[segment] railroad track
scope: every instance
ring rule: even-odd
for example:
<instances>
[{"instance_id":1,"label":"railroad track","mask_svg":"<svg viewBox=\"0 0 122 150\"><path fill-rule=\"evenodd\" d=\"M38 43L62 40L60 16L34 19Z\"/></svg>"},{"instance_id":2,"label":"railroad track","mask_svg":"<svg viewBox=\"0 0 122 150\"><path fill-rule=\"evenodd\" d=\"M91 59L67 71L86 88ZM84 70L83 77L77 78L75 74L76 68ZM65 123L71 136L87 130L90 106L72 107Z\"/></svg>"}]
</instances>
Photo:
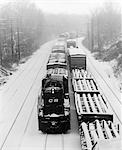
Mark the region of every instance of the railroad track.
<instances>
[{"instance_id":1,"label":"railroad track","mask_svg":"<svg viewBox=\"0 0 122 150\"><path fill-rule=\"evenodd\" d=\"M83 50L84 49L86 48L82 46L81 47L81 43L80 46L82 49L85 54L87 55L87 59L88 59L90 63L97 73L98 75L99 73L99 75L109 88L116 98L121 105L122 105L122 103L116 94L110 86L103 77L98 71L94 64L92 62L90 58L88 52L87 54L86 50ZM80 41L82 42L81 39ZM79 43L80 43L80 42L79 41ZM93 74L92 73L92 75L93 75Z\"/></svg>"},{"instance_id":2,"label":"railroad track","mask_svg":"<svg viewBox=\"0 0 122 150\"><path fill-rule=\"evenodd\" d=\"M41 70L40 69L35 79L30 88L28 93L27 94L27 95L24 100L19 110L18 111L18 112L14 118L14 119L10 127L9 128L9 129L6 134L6 136L5 136L2 144L0 148L0 150L2 150L3 147L6 141L14 126L16 122L16 121L18 118L27 100L27 98L30 93L32 88L35 83L35 81L37 78L37 77L39 74ZM25 129L24 133L26 131L30 118L33 111L33 109L32 110L30 114L29 118L27 122L28 122L25 128ZM34 109L35 104L37 100L36 98L33 106Z\"/></svg>"},{"instance_id":3,"label":"railroad track","mask_svg":"<svg viewBox=\"0 0 122 150\"><path fill-rule=\"evenodd\" d=\"M6 110L6 106L8 106L8 103L10 105L14 102L15 98L17 95L18 89L16 88L18 87L19 88L21 86L22 88L22 89L26 90L24 89L28 88L26 84L25 83L21 83L21 85L20 86L20 83L19 81L17 85L16 85L17 87L16 86L13 92L12 90L13 90L12 86L9 92L10 94L10 95L5 92L6 93L2 93L8 97L6 98L5 98L3 103L4 105L3 107L2 105L1 113L3 114ZM28 84L28 80L30 77L32 71L33 74L32 68L37 65L38 67L39 62L35 61L34 60L33 66L28 68L26 72L27 72L25 75L25 79L24 79ZM45 61L46 60L44 60L41 65L40 68L42 68L38 71L37 76L36 75L34 80L35 81L39 73L42 69L44 67ZM32 87L34 85L34 81L31 86ZM16 83L15 84L13 80L13 85L15 85ZM30 74L28 74L29 72ZM17 79L19 79L18 77ZM22 80L21 82L23 82ZM23 81L23 78L22 79Z\"/></svg>"},{"instance_id":4,"label":"railroad track","mask_svg":"<svg viewBox=\"0 0 122 150\"><path fill-rule=\"evenodd\" d=\"M37 64L38 66L38 62L36 58L32 63L32 65L29 65L29 64L31 60L29 60L25 65L23 69L22 67L22 69L10 82L7 86L6 88L6 84L4 89L3 87L2 95L6 96L5 97L3 102L2 103L2 107L1 112L3 112L3 111L6 107L8 104L9 102L9 106L10 104L11 106L10 101L12 104L13 98L16 94L18 90L18 87L23 86L23 88L26 88L25 83L23 85L23 78L26 78L27 81L29 78L29 73L30 75L32 71L32 67L33 69ZM38 57L39 60L41 55L37 53L38 52L34 55L37 55ZM43 65L45 60L47 60L46 56L44 61L41 63L43 67ZM24 74L24 77L20 75ZM16 83L16 87L14 86ZM21 81L21 85L20 83ZM28 66L30 67L27 67Z\"/></svg>"},{"instance_id":5,"label":"railroad track","mask_svg":"<svg viewBox=\"0 0 122 150\"><path fill-rule=\"evenodd\" d=\"M96 72L107 86L112 93L116 98L116 100L120 103L118 104L122 105L122 103L116 95L112 89L103 77L97 70L96 68L90 60L88 57L89 60ZM102 88L98 85L99 89L101 90L104 95L104 96L109 104L113 112L120 123L122 126L122 122L120 118L116 112L115 108L114 107L110 102L106 96L105 93ZM96 79L95 76L92 74L92 75L96 81Z\"/></svg>"},{"instance_id":6,"label":"railroad track","mask_svg":"<svg viewBox=\"0 0 122 150\"><path fill-rule=\"evenodd\" d=\"M25 70L25 73L24 72L24 70L23 70L19 73L15 79L15 80L12 81L8 88L4 91L7 95L7 99L4 100L4 102L5 108L3 107L1 111L2 113L4 111L6 107L8 104L9 103L13 101L13 97L17 94L15 93L19 90L17 88L18 87L20 86L19 78L20 78L22 73L23 73L25 74L25 79L26 78L28 78L28 73L30 72L31 74L32 68L32 67L35 67L33 66L37 65L36 60L33 64L33 65L31 68L31 66ZM16 88L15 86L15 88L11 88L16 84L17 81L18 83L17 86ZM22 87L23 86L24 89L26 87L24 86L23 85L23 84L21 84ZM8 92L8 90L10 94L9 95L7 94ZM13 90L14 89L14 92Z\"/></svg>"},{"instance_id":7,"label":"railroad track","mask_svg":"<svg viewBox=\"0 0 122 150\"><path fill-rule=\"evenodd\" d=\"M103 77L98 71L92 62L89 58L88 56L89 63L90 62L91 63L97 73L98 75L99 73L99 75L109 88L110 90L116 98L120 104L121 105L122 105L122 101L120 101L120 100L116 94L110 86Z\"/></svg>"},{"instance_id":8,"label":"railroad track","mask_svg":"<svg viewBox=\"0 0 122 150\"><path fill-rule=\"evenodd\" d=\"M64 150L64 134L47 134L45 135L44 150ZM54 139L53 140L55 139L55 142L50 139Z\"/></svg>"},{"instance_id":9,"label":"railroad track","mask_svg":"<svg viewBox=\"0 0 122 150\"><path fill-rule=\"evenodd\" d=\"M112 107L112 105L106 96L104 92L100 86L98 85L100 90L101 90L104 95L104 96L109 104L112 110L116 117L119 121L122 126L122 121L121 120L116 112L116 111L114 107L113 105ZM115 94L113 95L116 97L117 101L121 104L119 105L122 105L121 101L119 100L117 96L115 96L116 94L113 92L111 92ZM111 91L114 91L111 89L110 85L109 87L108 85L104 79L102 77L103 80L106 84ZM96 71L97 73L99 72L97 71ZM94 78L95 80L95 77Z\"/></svg>"},{"instance_id":10,"label":"railroad track","mask_svg":"<svg viewBox=\"0 0 122 150\"><path fill-rule=\"evenodd\" d=\"M87 56L87 58L88 60L91 67L89 68L88 68L90 71L92 66L92 69L94 69L97 75L98 76L102 79L100 80L103 81L106 85L110 91L111 93L112 94L113 94L116 99L117 102L121 105L122 105L122 102L121 101L111 87L106 81L101 74L100 74L95 66L89 56L89 53L88 55L86 50L85 49L84 51L85 47L80 46L83 51ZM114 114L121 125L122 125L122 122L120 118L116 112L115 108L114 107L108 99L108 98L103 90L100 85L97 84L98 87L104 95L104 96L109 104ZM92 72L91 74L96 82L97 83L98 82L96 78L93 74Z\"/></svg>"},{"instance_id":11,"label":"railroad track","mask_svg":"<svg viewBox=\"0 0 122 150\"><path fill-rule=\"evenodd\" d=\"M41 75L40 74L43 68L45 63L44 64L45 60L45 58L41 66L40 67L39 72L38 70L37 74L35 74L35 77L31 85L30 89L29 89L27 94L20 106L18 112L17 110L17 114L16 111L13 117L15 119L12 119L9 127L6 128L8 129L5 129L6 127L3 129L5 130L4 135L2 135L1 143L0 148L0 150L2 150L10 134L11 133L14 126L21 112L24 107L24 106L27 102L27 99L35 83L37 78L39 78L37 77ZM26 132L27 127L29 122L29 118L31 117L31 113L33 112L33 108L28 119L24 132ZM33 106L34 108L35 104L35 103L37 99L36 99ZM36 64L37 65L39 62L36 63ZM34 62L33 65L35 65ZM16 92L17 91L13 92L16 93ZM38 87L40 87L39 85ZM43 75L43 72L42 73Z\"/></svg>"}]
</instances>

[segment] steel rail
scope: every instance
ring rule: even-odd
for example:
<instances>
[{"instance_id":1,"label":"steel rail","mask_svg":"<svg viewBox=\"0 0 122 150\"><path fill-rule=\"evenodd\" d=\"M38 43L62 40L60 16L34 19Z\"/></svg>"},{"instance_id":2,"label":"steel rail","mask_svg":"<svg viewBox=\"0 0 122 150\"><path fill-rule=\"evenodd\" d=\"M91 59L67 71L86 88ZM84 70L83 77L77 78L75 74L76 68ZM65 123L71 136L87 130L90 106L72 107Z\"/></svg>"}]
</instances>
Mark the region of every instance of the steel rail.
<instances>
[{"instance_id":1,"label":"steel rail","mask_svg":"<svg viewBox=\"0 0 122 150\"><path fill-rule=\"evenodd\" d=\"M24 100L15 118L10 128L9 129L9 130L6 135L4 140L0 147L0 150L2 150L3 147L10 133L11 132L16 121L19 116L20 113L26 102L31 90L32 90L33 86L34 85L37 78L39 74L42 69L43 66L42 64L38 72L37 73L37 74L34 80L33 81L33 82ZM45 60L44 59L43 63L44 65Z\"/></svg>"},{"instance_id":2,"label":"steel rail","mask_svg":"<svg viewBox=\"0 0 122 150\"><path fill-rule=\"evenodd\" d=\"M118 98L114 92L108 84L101 74L99 73L94 65L90 59L89 56L87 55L88 57L87 57L91 65L92 65L96 72L102 79L108 87L113 94L121 105L122 105L122 103ZM113 107L106 96L105 96L105 94L103 95L106 97L107 101L112 109L112 110L117 118L121 124L122 126L122 122L115 111ZM103 91L98 84L97 84L99 88L100 88L103 93L104 93ZM94 78L95 81L95 75L94 77L93 73L91 73ZM84 53L88 54L86 52L84 50ZM97 83L97 82L96 81L96 83Z\"/></svg>"}]
</instances>

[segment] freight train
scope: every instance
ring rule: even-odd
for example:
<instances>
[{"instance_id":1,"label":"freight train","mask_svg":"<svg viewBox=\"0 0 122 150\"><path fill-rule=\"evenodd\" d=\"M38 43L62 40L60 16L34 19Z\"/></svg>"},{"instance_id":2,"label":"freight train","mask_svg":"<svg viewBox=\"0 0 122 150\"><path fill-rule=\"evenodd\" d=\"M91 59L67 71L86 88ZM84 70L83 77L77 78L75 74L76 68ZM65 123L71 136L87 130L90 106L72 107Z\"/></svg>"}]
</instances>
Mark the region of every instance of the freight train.
<instances>
[{"instance_id":1,"label":"freight train","mask_svg":"<svg viewBox=\"0 0 122 150\"><path fill-rule=\"evenodd\" d=\"M69 96L69 81L72 85L73 89L74 100L76 111L79 129L80 138L81 144L81 150L106 150L103 148L101 148L102 143L105 147L106 139L112 145L116 139L120 138L120 134L119 125L114 125L114 117L110 107L105 97L102 93L92 74L87 70L87 58L85 54L81 49L74 47L69 46L66 44L70 41L68 39L67 43L61 39L55 43L53 47L47 63L47 73L45 77L42 81L42 86L39 92L38 97L38 124L39 128L42 132L51 133L64 133L70 129L70 101ZM69 75L70 73L71 80L69 80ZM111 141L112 138L112 143Z\"/></svg>"},{"instance_id":2,"label":"freight train","mask_svg":"<svg viewBox=\"0 0 122 150\"><path fill-rule=\"evenodd\" d=\"M86 55L82 52L84 51L74 48L70 48L69 51L69 55L70 69L72 77L72 82L74 94L74 98L76 110L78 120L80 139L81 145L81 149L84 150L104 150L108 148L110 148L117 149L114 147L121 147L120 140L120 134L119 125L114 125L113 121L114 119L112 118L114 118L109 105L105 97L101 92L94 78L91 73L88 72L86 64L87 60L86 59ZM107 142L112 143L108 145ZM119 142L116 141L118 140Z\"/></svg>"},{"instance_id":3,"label":"freight train","mask_svg":"<svg viewBox=\"0 0 122 150\"><path fill-rule=\"evenodd\" d=\"M69 97L68 78L68 70L67 53L66 48L65 41L58 40L52 48L52 51L49 57L49 59L47 63L47 73L45 77L43 78L42 82L42 86L39 92L38 97L38 126L40 131L47 133L64 133L68 130L70 129L70 102Z\"/></svg>"}]
</instances>

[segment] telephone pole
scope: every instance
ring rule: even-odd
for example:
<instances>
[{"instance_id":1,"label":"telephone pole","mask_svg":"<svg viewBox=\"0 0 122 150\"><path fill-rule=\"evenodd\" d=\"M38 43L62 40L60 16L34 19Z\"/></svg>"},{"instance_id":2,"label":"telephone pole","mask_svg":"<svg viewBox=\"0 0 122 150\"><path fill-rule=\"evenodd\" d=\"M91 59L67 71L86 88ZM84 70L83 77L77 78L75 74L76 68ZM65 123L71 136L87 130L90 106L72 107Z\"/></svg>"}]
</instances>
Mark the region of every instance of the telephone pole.
<instances>
[{"instance_id":1,"label":"telephone pole","mask_svg":"<svg viewBox=\"0 0 122 150\"><path fill-rule=\"evenodd\" d=\"M6 30L5 25L7 20L5 19L0 19L0 63L2 67L3 63L3 51L5 43L5 34L4 36L5 32L4 31Z\"/></svg>"}]
</instances>

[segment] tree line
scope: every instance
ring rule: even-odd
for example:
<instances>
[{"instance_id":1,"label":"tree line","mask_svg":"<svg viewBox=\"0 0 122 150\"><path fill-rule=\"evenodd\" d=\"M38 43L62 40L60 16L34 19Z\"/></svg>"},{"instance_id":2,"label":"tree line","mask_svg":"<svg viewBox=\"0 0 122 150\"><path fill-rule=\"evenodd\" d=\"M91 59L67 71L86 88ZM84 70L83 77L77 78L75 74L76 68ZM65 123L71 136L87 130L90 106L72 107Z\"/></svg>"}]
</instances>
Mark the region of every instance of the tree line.
<instances>
[{"instance_id":1,"label":"tree line","mask_svg":"<svg viewBox=\"0 0 122 150\"><path fill-rule=\"evenodd\" d=\"M114 61L114 65L113 68L115 75L117 75L121 74L122 70L122 18L121 9L117 9L120 7L114 7L116 6L112 3L105 3L103 7L99 9L96 9L93 13L92 11L91 15L88 20L87 25L87 30L86 37L84 41L85 47L86 45L91 52L95 52L94 56L98 59L100 59L103 61Z\"/></svg>"},{"instance_id":2,"label":"tree line","mask_svg":"<svg viewBox=\"0 0 122 150\"><path fill-rule=\"evenodd\" d=\"M87 45L91 51L99 51L99 54L104 48L104 47L121 35L121 12L120 10L115 8L113 4L114 3L105 3L103 7L95 10L94 12L91 12L91 16L89 18L87 25Z\"/></svg>"},{"instance_id":3,"label":"tree line","mask_svg":"<svg viewBox=\"0 0 122 150\"><path fill-rule=\"evenodd\" d=\"M84 32L87 20L87 16L77 15L55 14L47 14L42 12L40 8L36 8L38 7L33 3L31 3L26 0L25 1L19 0L17 0L12 3L8 3L0 8L0 65L1 65L8 68L12 67L13 64L18 64L21 62L22 58L26 58L26 57L31 55L34 51L38 49L41 44L46 41L51 39L55 39L58 35L64 32L73 31L79 32ZM80 24L79 22L80 19Z\"/></svg>"},{"instance_id":4,"label":"tree line","mask_svg":"<svg viewBox=\"0 0 122 150\"><path fill-rule=\"evenodd\" d=\"M13 3L8 3L5 5L1 7L0 12L0 63L2 66L10 68L14 63L18 64L22 58L23 58L32 54L40 45L42 43L46 40L46 33L48 33L44 31L45 21L44 16L40 9L37 9L35 5L26 1L25 2L20 0Z\"/></svg>"}]
</instances>

